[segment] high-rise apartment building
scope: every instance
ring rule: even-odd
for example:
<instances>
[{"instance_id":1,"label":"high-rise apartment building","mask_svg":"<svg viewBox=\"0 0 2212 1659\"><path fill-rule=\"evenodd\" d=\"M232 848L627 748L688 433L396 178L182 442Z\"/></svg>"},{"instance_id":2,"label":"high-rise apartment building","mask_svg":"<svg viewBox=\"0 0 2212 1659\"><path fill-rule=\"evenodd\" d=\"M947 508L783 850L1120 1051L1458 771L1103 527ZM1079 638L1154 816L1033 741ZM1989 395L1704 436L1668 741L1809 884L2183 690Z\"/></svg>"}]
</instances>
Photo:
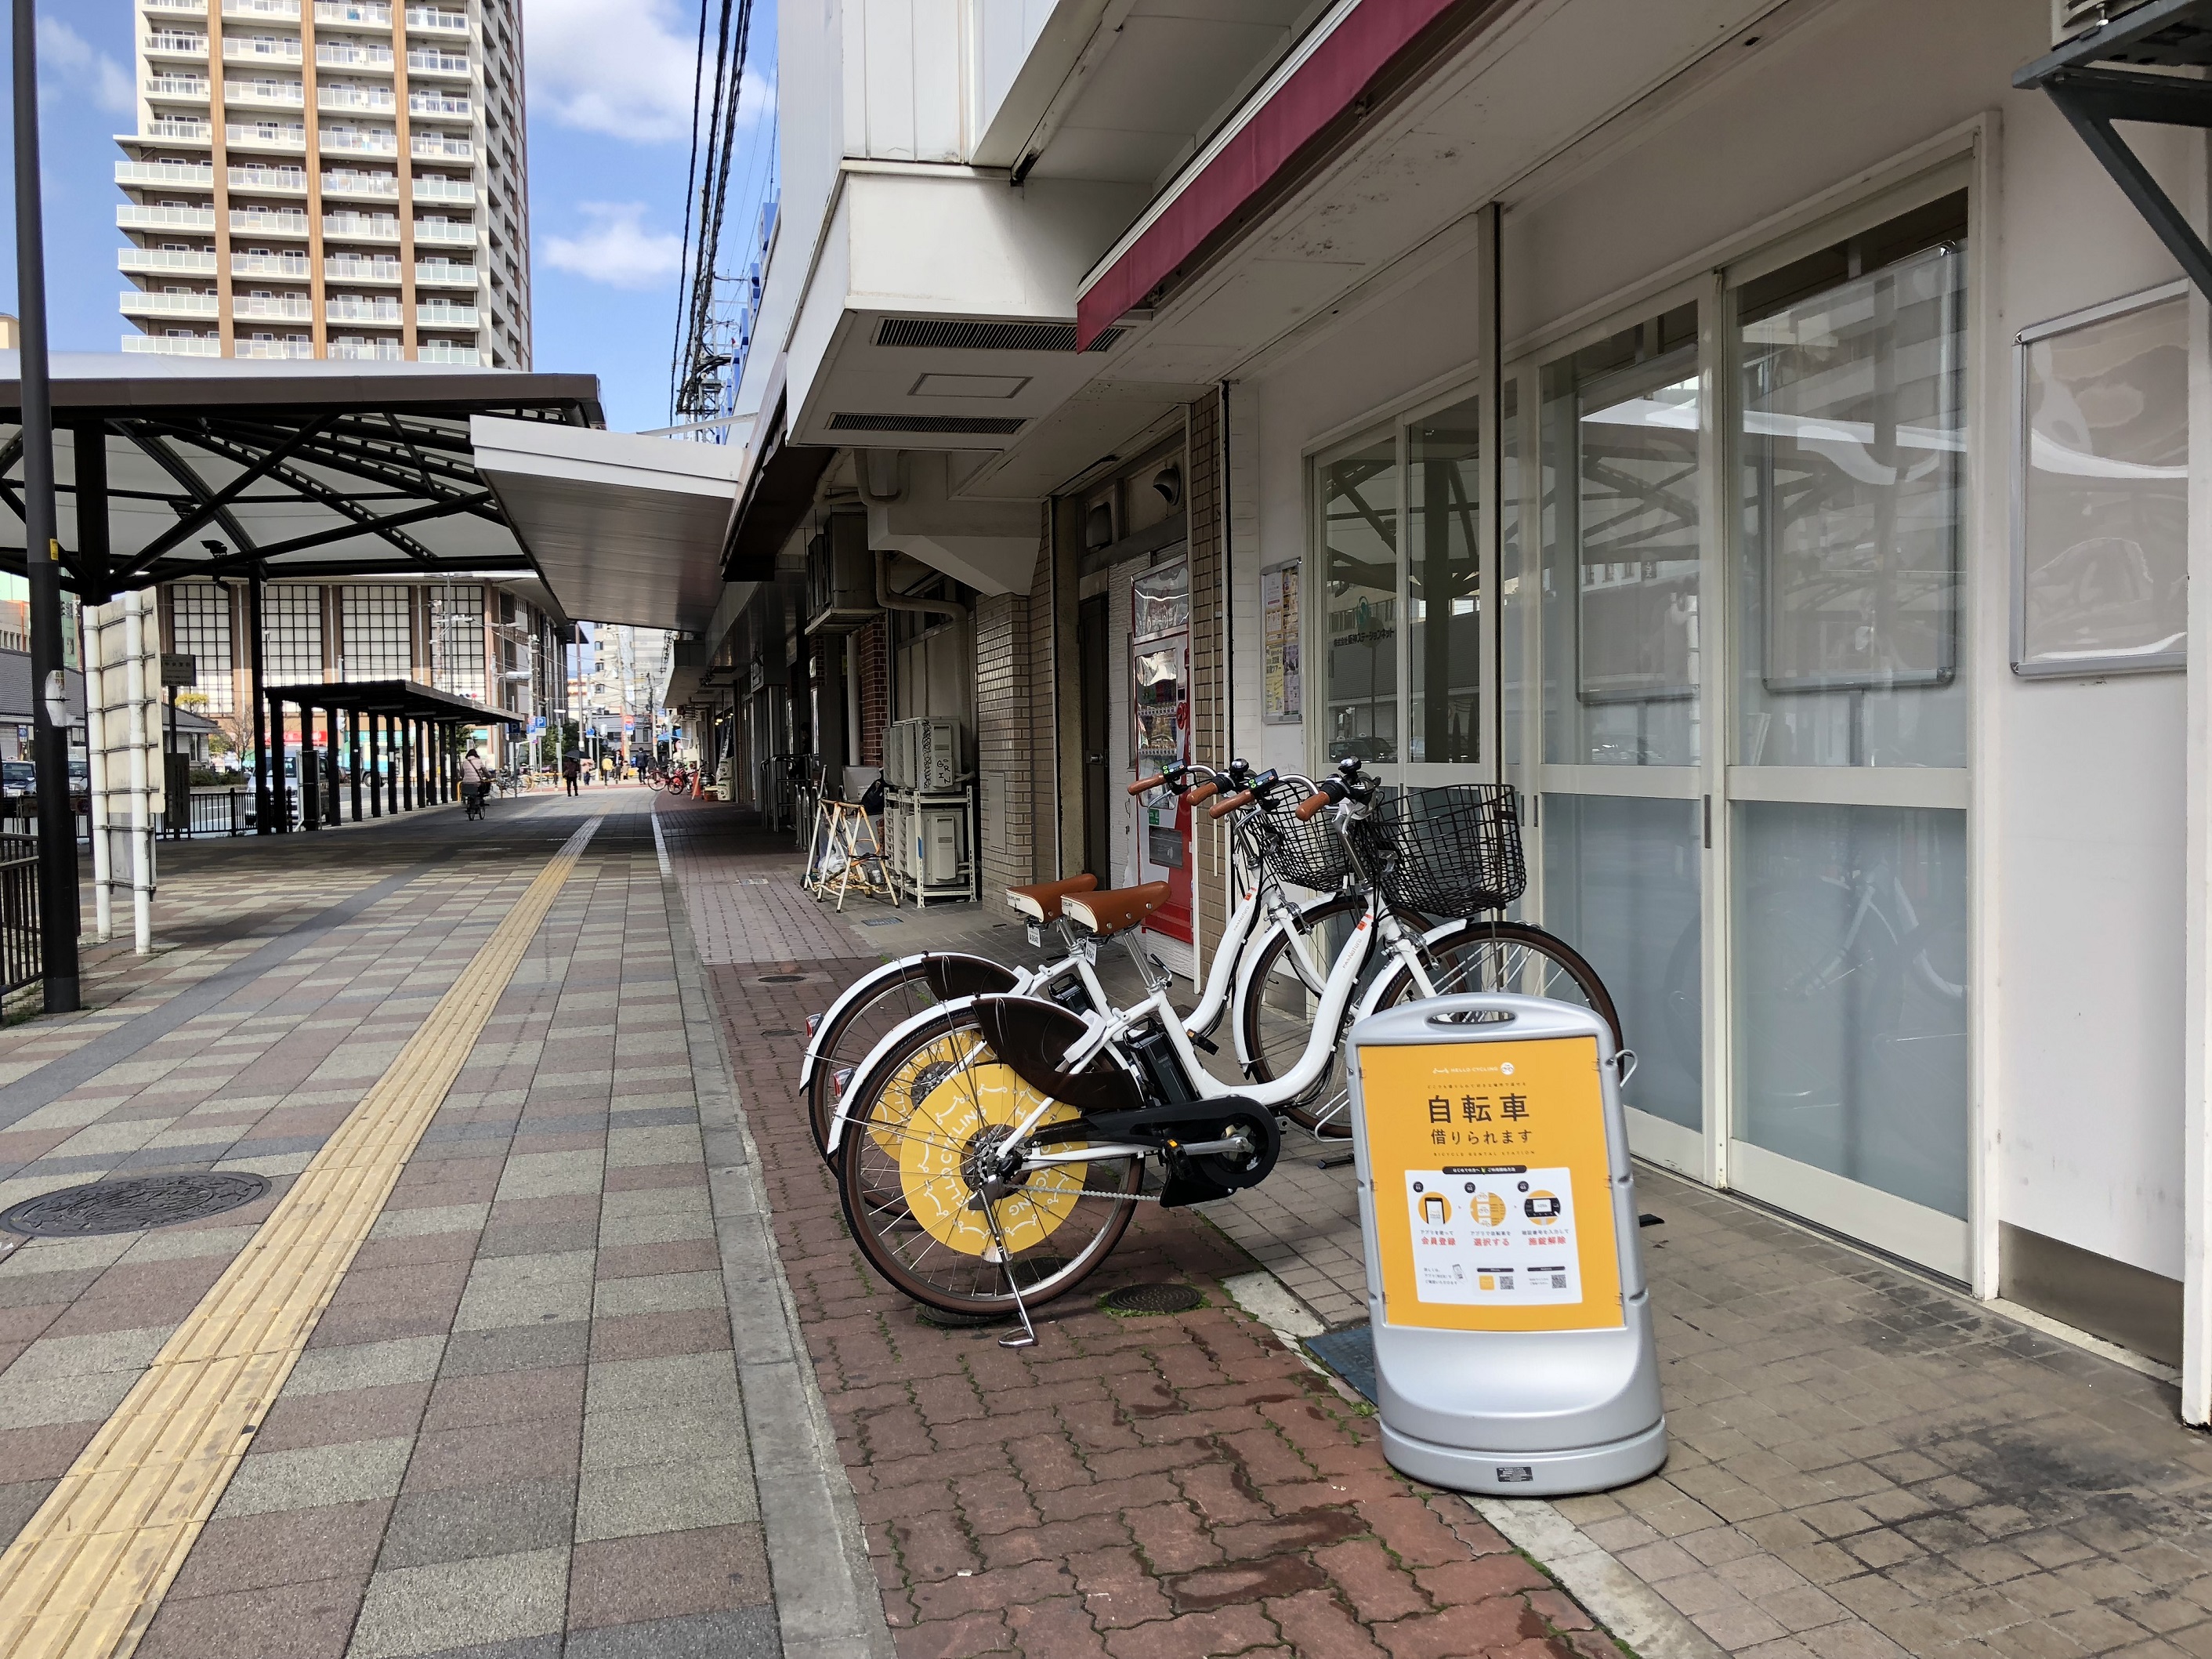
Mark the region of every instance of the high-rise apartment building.
<instances>
[{"instance_id":1,"label":"high-rise apartment building","mask_svg":"<svg viewBox=\"0 0 2212 1659\"><path fill-rule=\"evenodd\" d=\"M138 131L121 136L116 179L128 198L117 216L131 243L122 250L124 349L190 356L407 361L529 368L530 278L520 0L436 0L426 5L379 0L136 0Z\"/></svg>"}]
</instances>

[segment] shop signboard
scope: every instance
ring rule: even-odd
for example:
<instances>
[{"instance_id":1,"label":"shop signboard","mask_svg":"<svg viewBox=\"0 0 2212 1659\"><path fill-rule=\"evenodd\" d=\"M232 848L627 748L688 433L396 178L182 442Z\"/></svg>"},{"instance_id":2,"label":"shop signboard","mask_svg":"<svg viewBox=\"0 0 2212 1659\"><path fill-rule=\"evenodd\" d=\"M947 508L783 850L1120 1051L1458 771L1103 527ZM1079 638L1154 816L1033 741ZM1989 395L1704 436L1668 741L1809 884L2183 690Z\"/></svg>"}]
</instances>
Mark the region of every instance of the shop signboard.
<instances>
[{"instance_id":1,"label":"shop signboard","mask_svg":"<svg viewBox=\"0 0 2212 1659\"><path fill-rule=\"evenodd\" d=\"M1385 1456L1409 1474L1456 1489L1525 1496L1601 1490L1647 1475L1665 1460L1665 1446L1650 1313L1638 1253L1633 1184L1608 1027L1589 1011L1545 1000L1490 994L1423 1000L1360 1022L1351 1036L1356 1154Z\"/></svg>"}]
</instances>

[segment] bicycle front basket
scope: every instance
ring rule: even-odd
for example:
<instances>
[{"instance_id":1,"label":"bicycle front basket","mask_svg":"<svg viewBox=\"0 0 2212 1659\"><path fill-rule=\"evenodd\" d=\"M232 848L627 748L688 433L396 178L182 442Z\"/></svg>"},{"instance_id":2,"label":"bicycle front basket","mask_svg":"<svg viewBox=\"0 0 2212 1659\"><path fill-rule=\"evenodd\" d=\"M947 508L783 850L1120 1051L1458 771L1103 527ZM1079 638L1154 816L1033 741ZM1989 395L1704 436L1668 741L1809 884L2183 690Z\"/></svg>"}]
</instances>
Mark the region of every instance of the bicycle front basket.
<instances>
[{"instance_id":1,"label":"bicycle front basket","mask_svg":"<svg viewBox=\"0 0 2212 1659\"><path fill-rule=\"evenodd\" d=\"M1257 836L1263 856L1283 884L1328 892L1339 889L1352 874L1348 854L1328 812L1301 823L1295 815L1297 804L1287 790L1277 788L1263 800L1264 816Z\"/></svg>"},{"instance_id":2,"label":"bicycle front basket","mask_svg":"<svg viewBox=\"0 0 2212 1659\"><path fill-rule=\"evenodd\" d=\"M1387 837L1394 855L1382 879L1385 896L1395 908L1431 916L1471 918L1508 908L1522 896L1527 883L1518 824L1516 793L1510 786L1459 784L1403 790L1377 804L1370 822Z\"/></svg>"}]
</instances>

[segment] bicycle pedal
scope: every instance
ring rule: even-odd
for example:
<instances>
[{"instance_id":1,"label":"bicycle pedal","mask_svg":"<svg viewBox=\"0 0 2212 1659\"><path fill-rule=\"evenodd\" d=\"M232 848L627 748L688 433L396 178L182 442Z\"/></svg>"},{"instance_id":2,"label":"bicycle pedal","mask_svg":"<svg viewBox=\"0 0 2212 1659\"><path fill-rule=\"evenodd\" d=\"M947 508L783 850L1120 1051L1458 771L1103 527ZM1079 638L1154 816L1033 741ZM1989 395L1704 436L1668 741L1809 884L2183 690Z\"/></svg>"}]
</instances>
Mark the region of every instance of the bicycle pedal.
<instances>
[{"instance_id":1,"label":"bicycle pedal","mask_svg":"<svg viewBox=\"0 0 2212 1659\"><path fill-rule=\"evenodd\" d=\"M1190 1042L1194 1047L1208 1054L1218 1054L1219 1051L1218 1045L1206 1037L1194 1032L1187 1033Z\"/></svg>"}]
</instances>

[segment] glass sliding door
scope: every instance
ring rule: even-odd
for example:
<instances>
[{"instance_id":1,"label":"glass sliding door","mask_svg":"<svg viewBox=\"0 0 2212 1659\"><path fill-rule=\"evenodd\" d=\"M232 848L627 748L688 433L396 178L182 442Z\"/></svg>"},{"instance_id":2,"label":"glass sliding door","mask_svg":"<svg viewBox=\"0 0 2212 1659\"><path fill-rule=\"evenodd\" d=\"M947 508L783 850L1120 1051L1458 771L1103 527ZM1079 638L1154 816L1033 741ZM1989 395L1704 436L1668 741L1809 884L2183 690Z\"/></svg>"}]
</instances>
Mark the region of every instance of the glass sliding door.
<instances>
[{"instance_id":1,"label":"glass sliding door","mask_svg":"<svg viewBox=\"0 0 2212 1659\"><path fill-rule=\"evenodd\" d=\"M1316 609L1320 621L1324 719L1320 765L1351 754L1387 772L1401 762L1398 660L1401 572L1398 529L1400 473L1396 437L1390 434L1322 460L1316 467L1317 530Z\"/></svg>"},{"instance_id":2,"label":"glass sliding door","mask_svg":"<svg viewBox=\"0 0 2212 1659\"><path fill-rule=\"evenodd\" d=\"M1469 768L1486 758L1482 725L1489 702L1480 690L1486 655L1482 644L1480 410L1478 400L1470 398L1412 422L1407 427L1407 513L1409 720L1409 766ZM1411 783L1444 781L1449 775L1408 774Z\"/></svg>"},{"instance_id":3,"label":"glass sliding door","mask_svg":"<svg viewBox=\"0 0 2212 1659\"><path fill-rule=\"evenodd\" d=\"M1960 666L1965 386L1965 197L1939 200L1731 287L1735 465L1740 514L1734 583L1729 863L1732 1183L1842 1231L1954 1275L1966 1276L1969 1151L1967 1038L1966 684Z\"/></svg>"},{"instance_id":4,"label":"glass sliding door","mask_svg":"<svg viewBox=\"0 0 2212 1659\"><path fill-rule=\"evenodd\" d=\"M1694 303L1671 307L1543 366L1536 484L1541 518L1540 859L1542 921L1586 955L1611 991L1640 1066L1623 1092L1637 1117L1639 1149L1679 1164L1692 1164L1705 1121L1702 1052L1702 814L1698 770L1702 751L1700 611L1704 550L1698 313Z\"/></svg>"}]
</instances>

